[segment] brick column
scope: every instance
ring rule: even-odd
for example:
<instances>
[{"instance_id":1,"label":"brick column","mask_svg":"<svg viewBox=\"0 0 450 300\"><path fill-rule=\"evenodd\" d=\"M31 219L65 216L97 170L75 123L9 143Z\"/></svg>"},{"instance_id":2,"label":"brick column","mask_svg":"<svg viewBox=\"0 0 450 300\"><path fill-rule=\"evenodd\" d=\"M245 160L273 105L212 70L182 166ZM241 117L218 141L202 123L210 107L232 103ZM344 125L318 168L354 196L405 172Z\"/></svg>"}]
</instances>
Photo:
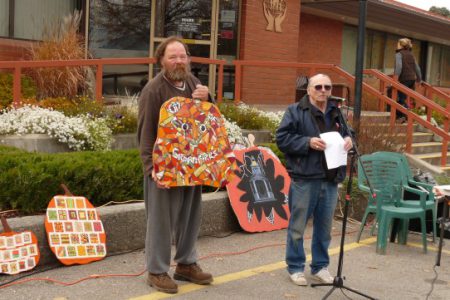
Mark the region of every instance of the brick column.
<instances>
[{"instance_id":1,"label":"brick column","mask_svg":"<svg viewBox=\"0 0 450 300\"><path fill-rule=\"evenodd\" d=\"M286 16L284 20L281 24L281 32L270 31L266 30L268 24L264 15L263 4L263 0L244 0L242 5L241 24L240 47L240 60L256 60L277 61L296 62L298 55L299 27L300 19L300 0L286 0L287 8ZM251 104L285 104L292 103L295 98L295 85L297 73L294 69L281 69L254 67L244 67L243 73L242 90L242 101Z\"/></svg>"}]
</instances>

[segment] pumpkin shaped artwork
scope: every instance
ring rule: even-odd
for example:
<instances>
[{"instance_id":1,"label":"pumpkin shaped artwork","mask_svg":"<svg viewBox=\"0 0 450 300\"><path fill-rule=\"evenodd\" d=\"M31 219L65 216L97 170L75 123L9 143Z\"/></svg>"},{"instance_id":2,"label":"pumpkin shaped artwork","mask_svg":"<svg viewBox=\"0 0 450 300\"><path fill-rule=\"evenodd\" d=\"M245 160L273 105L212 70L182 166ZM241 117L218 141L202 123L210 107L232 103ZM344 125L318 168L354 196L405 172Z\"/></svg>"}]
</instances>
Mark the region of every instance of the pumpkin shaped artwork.
<instances>
[{"instance_id":1,"label":"pumpkin shaped artwork","mask_svg":"<svg viewBox=\"0 0 450 300\"><path fill-rule=\"evenodd\" d=\"M66 265L79 264L84 264L103 259L106 255L106 236L102 222L98 213L94 207L87 198L79 196L74 196L64 187L66 194L54 196L51 200L47 208L45 222L45 227L49 244L52 251L61 262Z\"/></svg>"},{"instance_id":2,"label":"pumpkin shaped artwork","mask_svg":"<svg viewBox=\"0 0 450 300\"><path fill-rule=\"evenodd\" d=\"M174 97L165 102L161 107L156 141L153 152L153 163L157 179L160 184L172 187L179 186L207 185L215 187L225 186L233 177L233 171L237 169L234 155L229 143L223 117L216 106L209 102L180 97Z\"/></svg>"},{"instance_id":3,"label":"pumpkin shaped artwork","mask_svg":"<svg viewBox=\"0 0 450 300\"><path fill-rule=\"evenodd\" d=\"M234 172L237 176L227 185L227 190L232 208L235 213L242 228L248 232L258 232L269 231L287 228L289 217L289 210L287 201L290 183L290 178L286 170L278 158L273 152L262 147L252 146L248 148L234 151L236 157L239 170Z\"/></svg>"},{"instance_id":4,"label":"pumpkin shaped artwork","mask_svg":"<svg viewBox=\"0 0 450 300\"><path fill-rule=\"evenodd\" d=\"M39 263L40 255L37 239L34 233L30 231L17 232L13 232L9 226L5 218L1 215L1 221L4 231L0 236L0 273L11 274L15 274L33 269Z\"/></svg>"}]
</instances>

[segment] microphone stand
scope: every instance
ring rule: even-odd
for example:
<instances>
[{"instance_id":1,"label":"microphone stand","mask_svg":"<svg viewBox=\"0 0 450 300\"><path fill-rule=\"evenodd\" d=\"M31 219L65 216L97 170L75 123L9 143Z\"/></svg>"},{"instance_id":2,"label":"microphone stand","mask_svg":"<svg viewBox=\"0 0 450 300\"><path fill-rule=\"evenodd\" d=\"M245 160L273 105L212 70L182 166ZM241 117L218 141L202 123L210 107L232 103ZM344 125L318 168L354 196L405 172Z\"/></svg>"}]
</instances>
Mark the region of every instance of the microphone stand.
<instances>
[{"instance_id":1,"label":"microphone stand","mask_svg":"<svg viewBox=\"0 0 450 300\"><path fill-rule=\"evenodd\" d=\"M343 264L344 246L346 232L346 228L348 215L348 208L351 197L352 186L354 165L355 160L355 156L359 159L360 155L354 138L350 129L344 117L343 116L339 105L338 108L338 114L340 123L346 133L347 132L351 139L353 144L353 148L347 153L351 156L350 165L350 172L346 190L342 230L340 244L339 258L337 275L334 278L333 283L323 283L311 284L311 287L322 286L332 286L332 289L321 299L327 299L332 293L336 288L345 289L352 292L360 295L369 299L377 299L344 285L344 278L342 275ZM373 189L369 181L367 180L369 188L372 194L376 197L376 195L373 191ZM363 167L364 174L367 179L367 177L364 168Z\"/></svg>"},{"instance_id":2,"label":"microphone stand","mask_svg":"<svg viewBox=\"0 0 450 300\"><path fill-rule=\"evenodd\" d=\"M443 206L444 206L442 217L440 219L440 237L438 251L436 262L435 266L440 266L441 257L442 251L444 234L444 230L446 230L450 229L450 227L447 222L449 214L448 216L449 210L450 200L449 196L445 195Z\"/></svg>"}]
</instances>

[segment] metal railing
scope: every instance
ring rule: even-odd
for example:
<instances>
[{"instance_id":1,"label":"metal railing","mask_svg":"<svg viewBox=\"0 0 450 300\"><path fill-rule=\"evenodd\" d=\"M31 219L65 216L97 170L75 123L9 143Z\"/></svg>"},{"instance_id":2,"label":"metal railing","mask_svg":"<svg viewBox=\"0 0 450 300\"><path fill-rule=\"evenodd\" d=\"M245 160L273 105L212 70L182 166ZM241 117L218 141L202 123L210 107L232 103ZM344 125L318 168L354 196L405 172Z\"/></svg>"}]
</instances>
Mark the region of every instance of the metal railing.
<instances>
[{"instance_id":1,"label":"metal railing","mask_svg":"<svg viewBox=\"0 0 450 300\"><path fill-rule=\"evenodd\" d=\"M380 89L378 90L367 83L363 82L363 92L375 97L378 101L378 110L384 111L387 104L390 108L390 125L392 129L395 125L396 117L396 112L399 111L407 116L406 147L406 152L411 154L414 129L415 124L421 125L442 138L441 157L440 164L444 167L447 163L447 149L450 138L449 132L450 105L445 109L424 96L405 87L397 81L384 74L377 70L365 70L363 73L372 75L380 80ZM355 82L354 76L337 66L332 64L322 64L287 62L264 61L251 60L241 61L237 60L232 63L236 66L235 75L235 102L241 101L242 76L244 66L259 67L284 68L305 69L308 76L318 73L318 71L326 71L329 75L333 74L345 79L353 89ZM397 91L400 91L407 95L407 101L413 100L420 105L426 107L427 116L426 120L422 119L419 115L412 111L407 109L392 99L397 99ZM443 116L443 129L434 126L431 122L431 114L434 110ZM389 85L393 87L393 93L390 98L386 94L386 89ZM439 93L440 96L445 94L434 88L433 93Z\"/></svg>"},{"instance_id":2,"label":"metal railing","mask_svg":"<svg viewBox=\"0 0 450 300\"><path fill-rule=\"evenodd\" d=\"M58 61L54 60L32 61L0 61L0 69L13 69L13 105L17 105L21 99L21 81L20 79L24 69L29 68L38 68L65 67L72 66L76 67L83 66L92 66L96 67L95 94L95 99L102 102L103 92L102 88L103 84L103 71L105 65L127 65L140 64L149 65L157 63L155 58L107 58L105 59L93 59L71 60ZM222 102L223 86L223 76L225 60L221 60L198 57L191 57L191 61L195 63L219 65L218 66L217 100Z\"/></svg>"},{"instance_id":3,"label":"metal railing","mask_svg":"<svg viewBox=\"0 0 450 300\"><path fill-rule=\"evenodd\" d=\"M378 90L363 81L363 92L375 97L378 101L378 110L384 111L387 104L390 108L390 124L392 128L395 124L396 111L399 111L407 116L407 129L406 152L411 153L414 124L419 124L442 138L441 165L445 167L447 160L447 147L450 139L449 132L450 104L445 109L426 97L405 87L390 77L377 70L365 70L364 73L378 79L380 83ZM13 69L13 93L14 105L21 100L21 77L23 69L30 68L80 66L92 66L96 67L95 97L98 101L102 101L103 70L105 65L121 65L140 64L149 65L157 63L155 58L110 58L106 59L71 60L61 61L0 61L0 69ZM247 66L258 67L305 69L305 75L312 76L320 71L324 71L344 79L349 86L353 89L355 82L354 76L335 65L329 64L285 62L247 60L236 60L232 62L235 67L235 102L239 102L241 98L241 92L243 81L243 68ZM224 69L226 61L206 58L192 57L192 62L203 64L212 64L218 66L217 85L217 100L222 102ZM408 102L414 100L417 104L426 108L427 118L423 119L417 114L405 108L396 101L398 91L402 92L407 95ZM434 88L424 83L425 92L428 97L436 95L449 103L449 96ZM430 121L432 112L436 112L443 117L443 129L433 126ZM386 90L389 85L393 88L391 97L386 96Z\"/></svg>"}]
</instances>

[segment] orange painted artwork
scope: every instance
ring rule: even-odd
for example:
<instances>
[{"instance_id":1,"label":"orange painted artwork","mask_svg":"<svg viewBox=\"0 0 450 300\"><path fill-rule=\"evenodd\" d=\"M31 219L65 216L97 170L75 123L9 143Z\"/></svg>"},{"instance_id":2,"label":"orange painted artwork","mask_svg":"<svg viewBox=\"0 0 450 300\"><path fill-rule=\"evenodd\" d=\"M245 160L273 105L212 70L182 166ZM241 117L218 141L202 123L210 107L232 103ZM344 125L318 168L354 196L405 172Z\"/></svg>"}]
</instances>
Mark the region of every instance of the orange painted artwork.
<instances>
[{"instance_id":1,"label":"orange painted artwork","mask_svg":"<svg viewBox=\"0 0 450 300\"><path fill-rule=\"evenodd\" d=\"M106 236L104 228L99 215L94 206L85 197L75 196L63 196L59 195L52 198L47 208L45 222L45 227L50 247L52 251L61 262L66 265L81 264L85 264L103 259L106 255Z\"/></svg>"},{"instance_id":2,"label":"orange painted artwork","mask_svg":"<svg viewBox=\"0 0 450 300\"><path fill-rule=\"evenodd\" d=\"M30 270L36 267L40 259L40 255L37 238L34 233L30 231L16 232L12 231L3 215L1 220L4 230L4 231L0 236L0 273L9 274L11 275Z\"/></svg>"},{"instance_id":3,"label":"orange painted artwork","mask_svg":"<svg viewBox=\"0 0 450 300\"><path fill-rule=\"evenodd\" d=\"M234 176L234 170L237 170L236 160L229 143L223 117L217 107L209 102L180 97L175 97L165 102L161 108L157 136L153 152L153 163L157 179L160 184L172 187L177 186L183 186L206 185L214 187L224 187Z\"/></svg>"},{"instance_id":4,"label":"orange painted artwork","mask_svg":"<svg viewBox=\"0 0 450 300\"><path fill-rule=\"evenodd\" d=\"M290 215L288 205L288 196L290 184L290 178L286 170L278 158L270 149L255 146L248 148L234 151L237 159L239 170L235 172L236 176L227 186L227 190L231 205L242 229L248 232L259 232L270 231L287 228Z\"/></svg>"}]
</instances>

